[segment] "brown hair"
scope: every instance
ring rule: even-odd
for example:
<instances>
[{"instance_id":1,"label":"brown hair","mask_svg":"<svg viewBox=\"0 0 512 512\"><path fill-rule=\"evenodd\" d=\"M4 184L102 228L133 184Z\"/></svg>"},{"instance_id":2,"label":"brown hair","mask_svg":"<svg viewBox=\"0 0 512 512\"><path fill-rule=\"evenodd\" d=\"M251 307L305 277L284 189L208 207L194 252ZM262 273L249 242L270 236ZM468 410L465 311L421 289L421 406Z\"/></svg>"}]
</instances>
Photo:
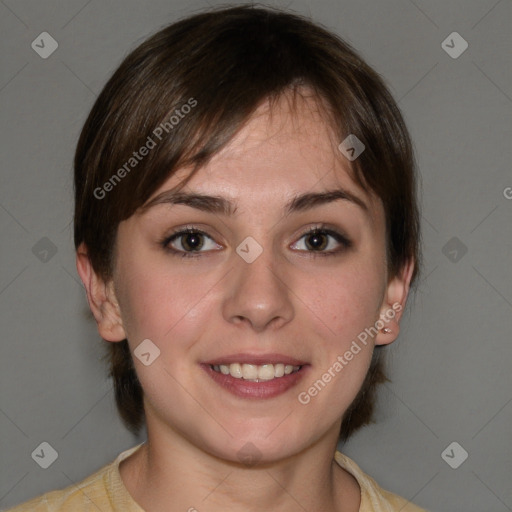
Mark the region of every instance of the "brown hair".
<instances>
[{"instance_id":1,"label":"brown hair","mask_svg":"<svg viewBox=\"0 0 512 512\"><path fill-rule=\"evenodd\" d=\"M133 215L178 168L188 166L192 168L189 178L232 139L263 101L276 102L286 91L295 93L304 85L327 107L326 119L340 143L348 134L354 134L365 144L365 150L351 165L356 182L375 193L382 201L386 217L387 247L390 277L397 275L408 261L415 261L414 280L419 266L419 218L416 197L415 168L411 142L399 109L381 79L348 44L332 33L304 17L275 9L251 5L208 10L171 24L150 37L125 58L99 95L84 125L75 154L75 199L74 240L76 249L84 241L94 270L106 281L112 277L114 249L118 224ZM126 427L137 434L144 422L143 392L135 372L128 342L106 344L117 407ZM376 347L364 384L343 419L340 436L344 441L358 428L372 421L376 386L386 380L381 347Z\"/></svg>"}]
</instances>

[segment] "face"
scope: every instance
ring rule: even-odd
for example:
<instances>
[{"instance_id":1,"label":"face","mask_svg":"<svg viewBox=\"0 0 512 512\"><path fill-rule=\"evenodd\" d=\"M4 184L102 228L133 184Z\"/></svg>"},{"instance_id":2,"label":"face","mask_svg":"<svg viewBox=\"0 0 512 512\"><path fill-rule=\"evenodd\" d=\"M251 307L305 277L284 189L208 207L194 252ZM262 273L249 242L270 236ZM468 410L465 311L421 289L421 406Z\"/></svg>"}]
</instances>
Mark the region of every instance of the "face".
<instances>
[{"instance_id":1,"label":"face","mask_svg":"<svg viewBox=\"0 0 512 512\"><path fill-rule=\"evenodd\" d=\"M349 163L337 149L328 126L312 100L300 100L294 117L284 97L270 114L264 104L240 133L176 194L171 192L188 173L186 169L171 177L150 199L151 206L120 224L116 246L113 285L122 333L109 339L114 342L127 337L132 353L145 340L151 354L160 354L147 366L134 356L135 368L144 391L148 428L180 438L205 452L236 462L250 449L264 460L271 461L298 453L321 439L337 437L343 414L355 397L367 373L374 345L391 342L397 335L396 316L386 322L395 334L368 336L368 331L405 296L407 284L398 278L387 279L385 221L381 201L356 185L350 176Z\"/></svg>"}]
</instances>

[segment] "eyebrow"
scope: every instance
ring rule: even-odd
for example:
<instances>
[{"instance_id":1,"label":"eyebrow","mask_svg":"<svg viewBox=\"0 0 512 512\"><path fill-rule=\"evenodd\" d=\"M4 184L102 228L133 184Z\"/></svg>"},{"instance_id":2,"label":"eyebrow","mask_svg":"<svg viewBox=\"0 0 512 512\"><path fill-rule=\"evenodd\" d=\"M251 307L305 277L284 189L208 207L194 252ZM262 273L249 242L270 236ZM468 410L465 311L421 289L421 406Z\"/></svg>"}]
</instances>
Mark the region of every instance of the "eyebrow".
<instances>
[{"instance_id":1,"label":"eyebrow","mask_svg":"<svg viewBox=\"0 0 512 512\"><path fill-rule=\"evenodd\" d=\"M164 191L151 200L140 208L140 213L145 213L152 207L163 204L169 204L173 205L182 204L205 212L217 214L229 215L233 215L236 210L236 204L228 199L218 196L206 195L195 193L168 191ZM367 205L358 197L345 189L339 188L338 189L319 192L311 192L298 195L292 198L284 207L285 215L306 210L340 200L348 201L360 207L365 213L369 212Z\"/></svg>"}]
</instances>

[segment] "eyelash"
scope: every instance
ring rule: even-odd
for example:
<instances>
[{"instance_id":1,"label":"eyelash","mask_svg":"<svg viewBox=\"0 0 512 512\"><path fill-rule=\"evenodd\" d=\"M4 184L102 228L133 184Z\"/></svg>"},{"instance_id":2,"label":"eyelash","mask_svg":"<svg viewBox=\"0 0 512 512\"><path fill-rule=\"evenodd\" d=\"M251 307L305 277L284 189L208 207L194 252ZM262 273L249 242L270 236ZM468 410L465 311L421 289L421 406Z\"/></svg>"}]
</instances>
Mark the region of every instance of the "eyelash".
<instances>
[{"instance_id":1,"label":"eyelash","mask_svg":"<svg viewBox=\"0 0 512 512\"><path fill-rule=\"evenodd\" d=\"M298 240L310 235L320 234L330 236L337 242L343 246L335 250L327 251L315 251L311 250L305 251L302 250L298 252L308 252L311 257L319 257L333 256L337 255L352 247L352 242L344 235L336 231L320 226L316 226L301 234ZM183 251L174 249L168 246L170 243L183 236L189 234L199 234L204 236L213 240L207 233L200 229L188 225L187 227L175 232L161 240L160 243L164 250L174 256L178 256L184 258L197 258L204 252L209 251Z\"/></svg>"}]
</instances>

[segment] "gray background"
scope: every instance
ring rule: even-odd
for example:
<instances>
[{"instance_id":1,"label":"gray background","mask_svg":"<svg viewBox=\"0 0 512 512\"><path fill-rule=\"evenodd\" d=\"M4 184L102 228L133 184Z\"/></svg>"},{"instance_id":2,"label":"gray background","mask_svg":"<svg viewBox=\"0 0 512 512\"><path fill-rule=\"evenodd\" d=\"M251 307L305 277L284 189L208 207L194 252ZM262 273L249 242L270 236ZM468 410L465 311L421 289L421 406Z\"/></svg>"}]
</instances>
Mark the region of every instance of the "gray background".
<instances>
[{"instance_id":1,"label":"gray background","mask_svg":"<svg viewBox=\"0 0 512 512\"><path fill-rule=\"evenodd\" d=\"M503 512L512 510L512 387L511 256L512 184L510 139L511 87L511 1L505 0L439 1L402 0L312 1L272 2L310 16L351 42L388 83L403 112L414 140L422 178L425 273L404 320L402 334L388 354L392 382L381 388L377 424L362 429L343 450L383 486L433 511ZM146 37L169 22L209 5L204 1L3 0L0 4L2 42L0 87L1 141L0 227L2 234L0 285L0 315L2 323L0 505L5 508L46 491L76 483L146 437L134 438L117 417L111 386L101 361L101 342L87 308L84 291L76 275L72 239L72 156L79 132L97 94L123 57ZM42 59L30 46L42 31L48 31L60 46L48 59ZM57 449L58 459L45 471L30 456L43 441ZM455 60L440 45L455 30L470 44L467 50ZM456 469L452 469L440 454L455 440L470 456ZM448 455L456 463L462 450L458 447Z\"/></svg>"}]
</instances>

